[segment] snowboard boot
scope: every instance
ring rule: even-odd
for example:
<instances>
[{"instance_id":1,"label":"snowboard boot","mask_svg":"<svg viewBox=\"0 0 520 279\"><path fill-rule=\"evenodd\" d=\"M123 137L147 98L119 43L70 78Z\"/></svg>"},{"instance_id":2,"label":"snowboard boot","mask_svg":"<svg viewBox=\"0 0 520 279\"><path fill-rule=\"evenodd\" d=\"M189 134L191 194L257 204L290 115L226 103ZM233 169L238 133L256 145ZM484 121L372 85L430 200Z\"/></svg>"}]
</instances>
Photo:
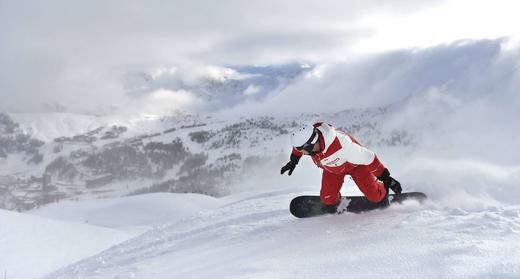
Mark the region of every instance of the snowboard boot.
<instances>
[{"instance_id":1,"label":"snowboard boot","mask_svg":"<svg viewBox=\"0 0 520 279\"><path fill-rule=\"evenodd\" d=\"M396 180L390 176L390 173L388 169L386 167L383 172L380 176L376 177L378 178L378 180L382 181L386 189L390 189L396 194L401 194L402 190L401 184Z\"/></svg>"},{"instance_id":2,"label":"snowboard boot","mask_svg":"<svg viewBox=\"0 0 520 279\"><path fill-rule=\"evenodd\" d=\"M338 203L331 205L327 205L322 203L322 210L325 212L332 214L337 213L338 205L340 204L341 198L338 202Z\"/></svg>"}]
</instances>

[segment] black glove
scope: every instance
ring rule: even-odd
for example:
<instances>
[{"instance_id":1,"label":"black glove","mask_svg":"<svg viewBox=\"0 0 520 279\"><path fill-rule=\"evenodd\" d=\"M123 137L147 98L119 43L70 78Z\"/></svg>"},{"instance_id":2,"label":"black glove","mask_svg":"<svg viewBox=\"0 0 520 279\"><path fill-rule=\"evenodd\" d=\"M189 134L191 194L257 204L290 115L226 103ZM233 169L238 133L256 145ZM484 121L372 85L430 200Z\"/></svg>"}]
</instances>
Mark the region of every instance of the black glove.
<instances>
[{"instance_id":1,"label":"black glove","mask_svg":"<svg viewBox=\"0 0 520 279\"><path fill-rule=\"evenodd\" d=\"M281 172L282 176L286 171L289 171L288 175L290 176L294 170L299 161L301 157L299 157L293 154L291 154L290 158L290 162L289 162L284 166L281 168Z\"/></svg>"},{"instance_id":2,"label":"black glove","mask_svg":"<svg viewBox=\"0 0 520 279\"><path fill-rule=\"evenodd\" d=\"M377 177L377 178L384 183L385 187L391 189L394 193L399 194L403 193L402 192L402 188L400 183L396 180L390 176L390 173L386 167L384 171L380 176Z\"/></svg>"}]
</instances>

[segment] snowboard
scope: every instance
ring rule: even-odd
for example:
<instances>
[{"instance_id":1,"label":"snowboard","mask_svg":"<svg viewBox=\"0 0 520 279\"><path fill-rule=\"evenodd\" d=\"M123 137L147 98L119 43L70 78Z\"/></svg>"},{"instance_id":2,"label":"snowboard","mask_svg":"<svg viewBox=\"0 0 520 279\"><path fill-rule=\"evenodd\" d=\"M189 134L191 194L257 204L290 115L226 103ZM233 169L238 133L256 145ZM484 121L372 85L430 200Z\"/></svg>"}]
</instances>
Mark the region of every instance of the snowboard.
<instances>
[{"instance_id":1,"label":"snowboard","mask_svg":"<svg viewBox=\"0 0 520 279\"><path fill-rule=\"evenodd\" d=\"M372 210L387 208L376 203L371 202L363 196L347 196L341 197L341 202L335 212L328 212L323 205L319 196L313 196L307 195L305 196L299 196L293 199L290 204L290 211L295 217L302 218L312 217L329 214L340 214L346 212L359 213ZM422 203L427 198L426 194L419 192L406 192L408 193L394 194L389 194L389 205L396 203L401 203L406 200L416 200Z\"/></svg>"}]
</instances>

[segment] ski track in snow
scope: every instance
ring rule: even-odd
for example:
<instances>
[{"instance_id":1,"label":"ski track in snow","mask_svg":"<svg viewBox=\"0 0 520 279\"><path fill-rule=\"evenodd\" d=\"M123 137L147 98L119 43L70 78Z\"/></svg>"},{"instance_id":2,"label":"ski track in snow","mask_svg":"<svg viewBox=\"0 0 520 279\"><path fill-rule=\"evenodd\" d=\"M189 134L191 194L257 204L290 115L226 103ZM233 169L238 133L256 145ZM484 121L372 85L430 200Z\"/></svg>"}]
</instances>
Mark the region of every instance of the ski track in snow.
<instances>
[{"instance_id":1,"label":"ski track in snow","mask_svg":"<svg viewBox=\"0 0 520 279\"><path fill-rule=\"evenodd\" d=\"M303 193L283 190L272 192L245 194L224 198L225 204L214 210L202 212L171 225L160 226L139 236L49 275L43 278L262 278L322 278L326 276L345 278L371 278L383 276L387 278L519 278L520 272L520 206L484 206L471 210L442 207L431 201L422 206L413 200L386 210L359 214L348 214L307 219L296 219L289 214L287 206L293 197Z\"/></svg>"}]
</instances>

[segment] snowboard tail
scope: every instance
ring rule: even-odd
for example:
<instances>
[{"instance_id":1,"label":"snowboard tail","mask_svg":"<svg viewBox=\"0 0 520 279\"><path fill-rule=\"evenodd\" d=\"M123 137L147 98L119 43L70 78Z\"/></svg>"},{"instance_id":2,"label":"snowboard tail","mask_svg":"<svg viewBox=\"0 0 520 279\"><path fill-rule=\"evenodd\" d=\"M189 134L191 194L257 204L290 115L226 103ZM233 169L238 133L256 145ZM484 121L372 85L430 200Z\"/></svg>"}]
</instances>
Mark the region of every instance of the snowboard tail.
<instances>
[{"instance_id":1,"label":"snowboard tail","mask_svg":"<svg viewBox=\"0 0 520 279\"><path fill-rule=\"evenodd\" d=\"M290 211L295 217L304 218L318 216L327 214L331 214L330 209L327 209L325 205L321 201L319 196L298 196L291 201L290 206ZM340 207L333 214L340 214L346 212L358 213L387 207L380 204L369 201L365 196L345 196L341 198ZM408 192L407 193L395 194L389 194L388 198L390 205L396 203L401 203L406 200L416 200L420 202L424 201L428 197L423 192Z\"/></svg>"}]
</instances>

